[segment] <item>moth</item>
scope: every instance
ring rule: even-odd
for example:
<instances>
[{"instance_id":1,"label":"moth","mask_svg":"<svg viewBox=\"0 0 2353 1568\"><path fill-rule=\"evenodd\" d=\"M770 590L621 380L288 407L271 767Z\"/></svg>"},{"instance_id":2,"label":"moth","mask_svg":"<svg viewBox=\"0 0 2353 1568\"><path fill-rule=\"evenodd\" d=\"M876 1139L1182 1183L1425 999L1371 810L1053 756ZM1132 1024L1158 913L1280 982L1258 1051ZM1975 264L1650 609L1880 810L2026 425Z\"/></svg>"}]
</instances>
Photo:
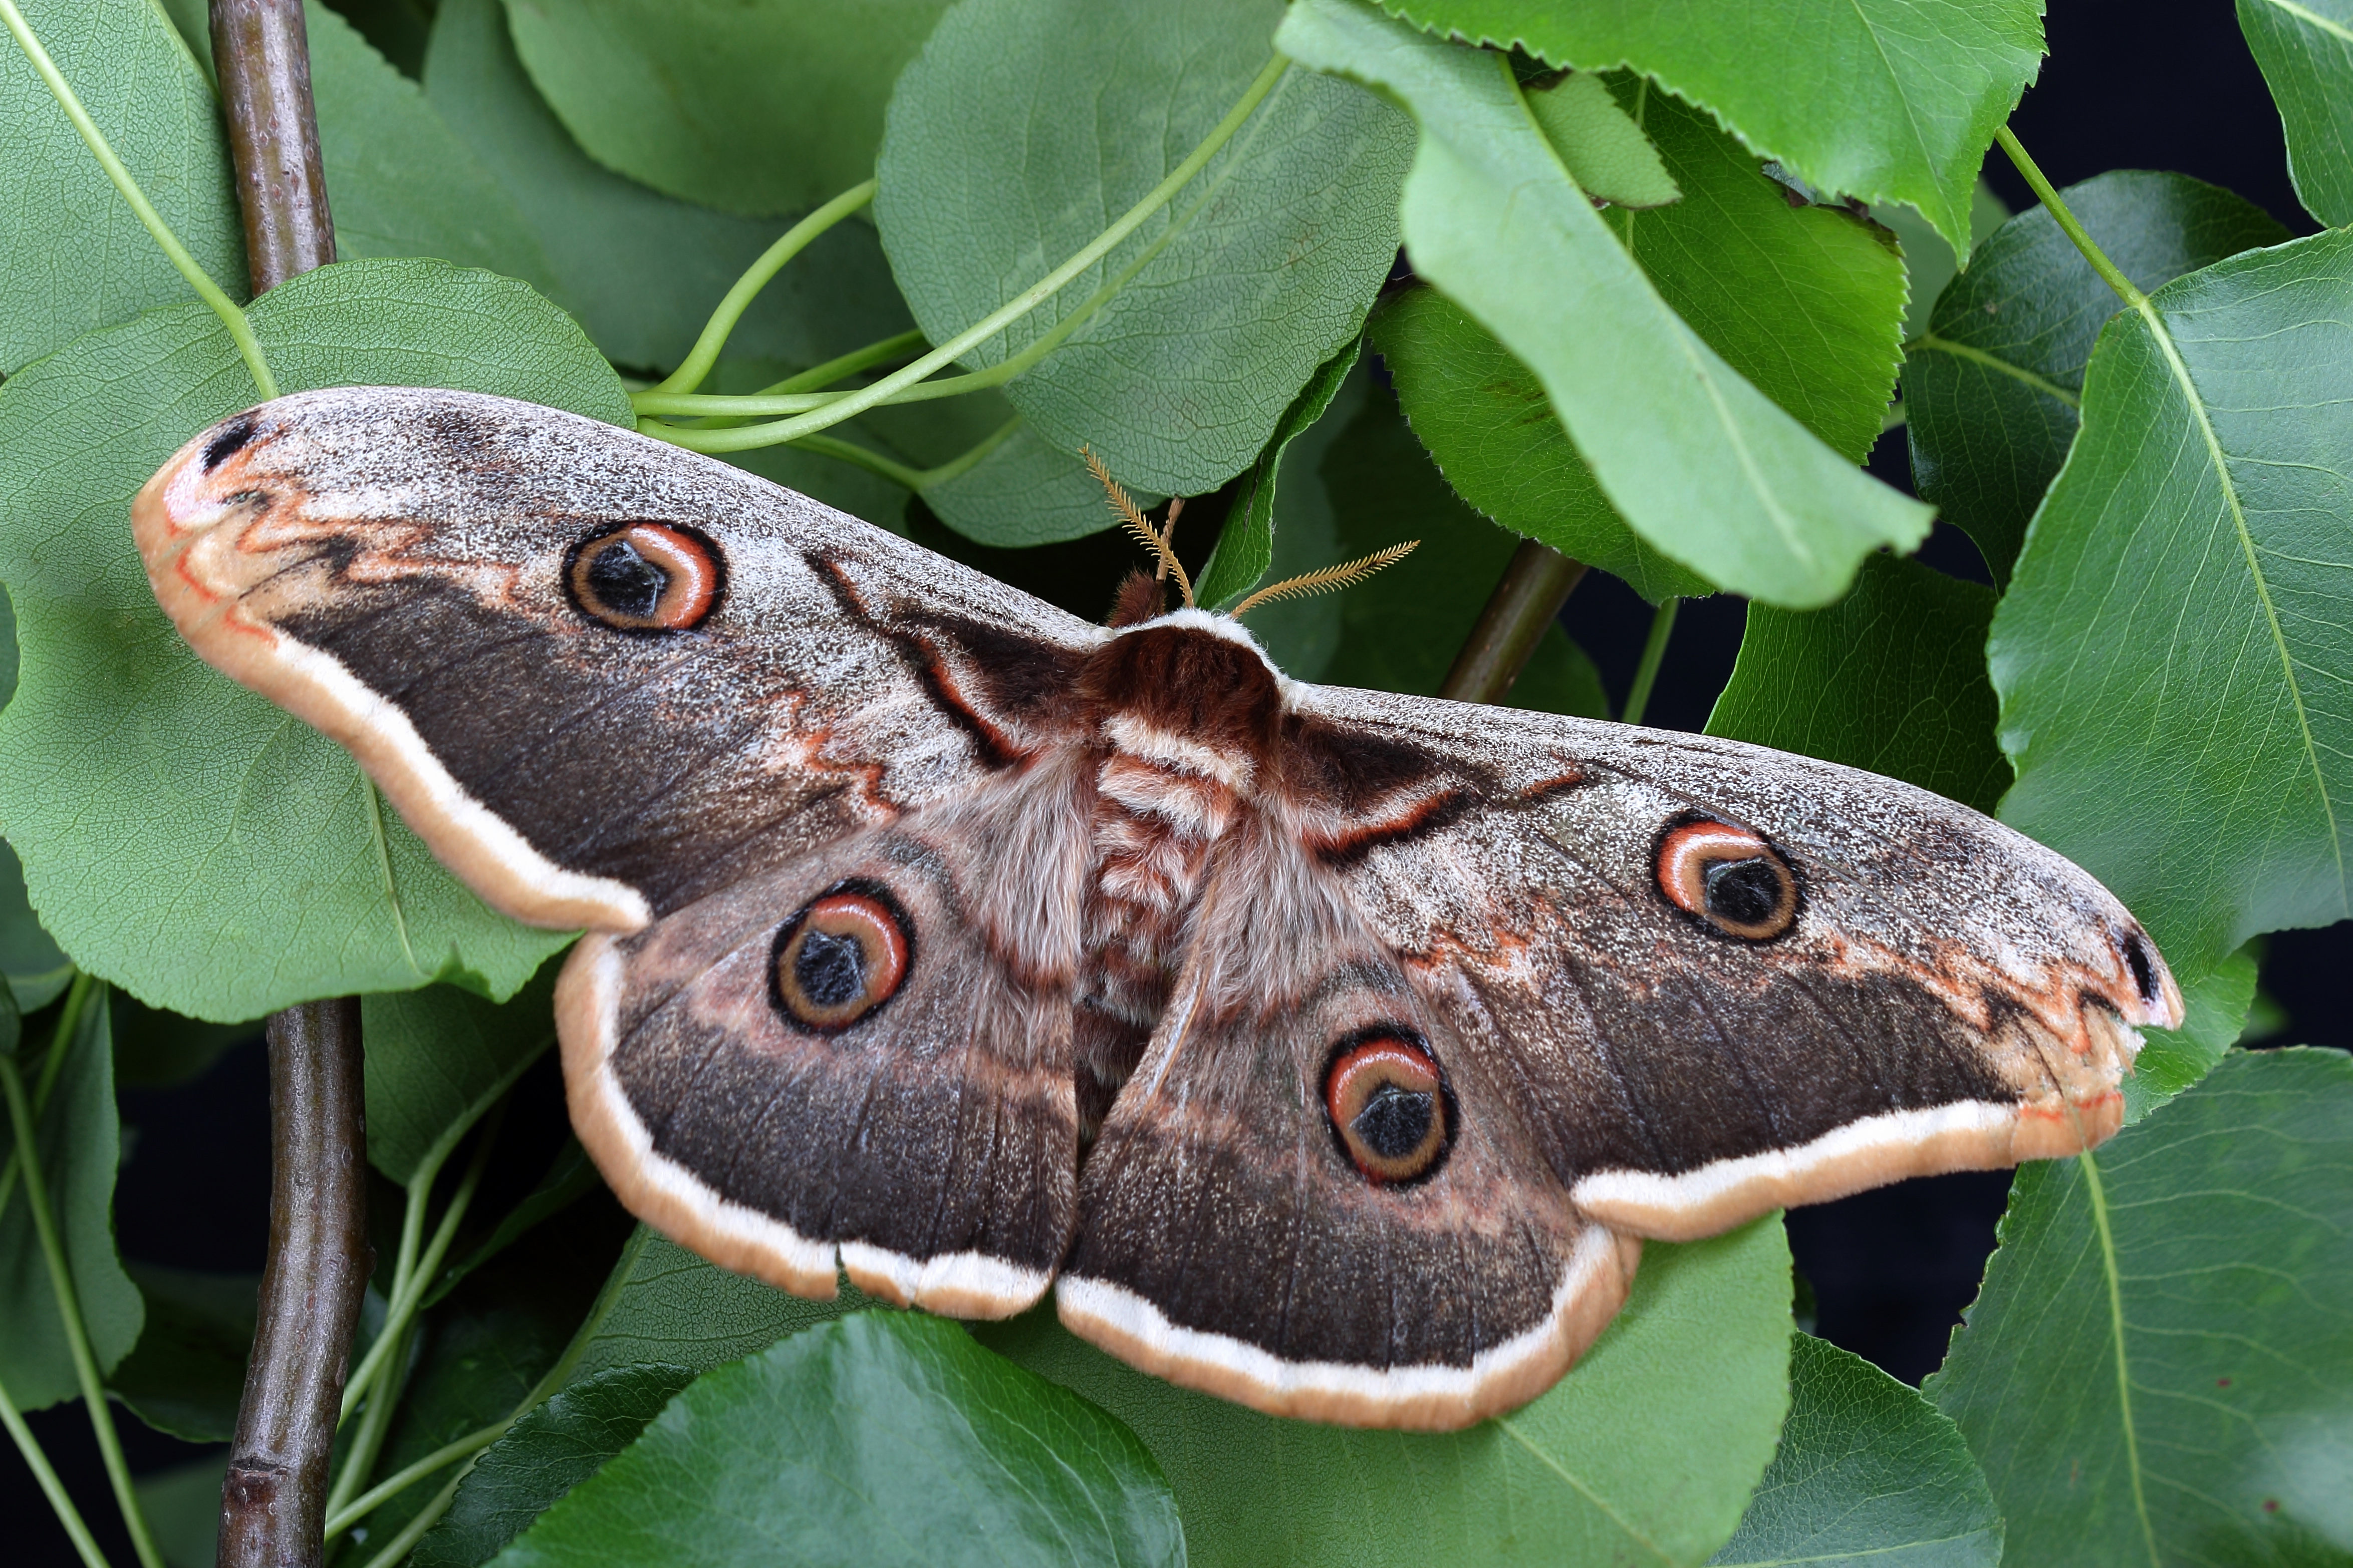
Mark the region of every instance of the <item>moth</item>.
<instances>
[{"instance_id":1,"label":"moth","mask_svg":"<svg viewBox=\"0 0 2353 1568\"><path fill-rule=\"evenodd\" d=\"M344 745L440 858L491 906L538 926L585 929L556 994L573 1123L617 1195L645 1221L720 1265L819 1299L846 1279L888 1301L973 1319L1019 1313L1051 1290L1070 1329L1145 1371L1276 1414L1369 1426L1449 1430L1519 1405L1552 1385L1620 1309L1645 1238L1683 1240L1905 1176L2074 1153L2115 1131L2139 1026L2178 1026L2180 994L2142 927L2084 871L1982 815L1886 778L1715 738L1289 680L1234 618L1187 606L1121 626L1094 626L737 468L565 412L460 393L354 387L279 398L197 436L141 490L133 525L158 599L199 655Z\"/></svg>"}]
</instances>

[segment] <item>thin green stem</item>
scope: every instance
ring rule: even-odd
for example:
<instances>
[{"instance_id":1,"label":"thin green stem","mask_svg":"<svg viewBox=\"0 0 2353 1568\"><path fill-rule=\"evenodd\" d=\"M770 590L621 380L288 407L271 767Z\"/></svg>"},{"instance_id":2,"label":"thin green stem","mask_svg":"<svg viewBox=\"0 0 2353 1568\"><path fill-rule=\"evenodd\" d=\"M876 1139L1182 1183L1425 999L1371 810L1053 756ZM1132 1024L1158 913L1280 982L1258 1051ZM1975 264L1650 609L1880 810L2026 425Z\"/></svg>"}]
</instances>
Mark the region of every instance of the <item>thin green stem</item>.
<instances>
[{"instance_id":1,"label":"thin green stem","mask_svg":"<svg viewBox=\"0 0 2353 1568\"><path fill-rule=\"evenodd\" d=\"M470 1464L448 1481L439 1492L422 1508L385 1547L366 1564L366 1568L394 1568L448 1510L459 1487L471 1468Z\"/></svg>"},{"instance_id":2,"label":"thin green stem","mask_svg":"<svg viewBox=\"0 0 2353 1568\"><path fill-rule=\"evenodd\" d=\"M1644 717L1677 616L1681 599L1670 595L1657 606L1621 717L1625 723L1640 724Z\"/></svg>"},{"instance_id":3,"label":"thin green stem","mask_svg":"<svg viewBox=\"0 0 2353 1568\"><path fill-rule=\"evenodd\" d=\"M467 1169L450 1198L433 1237L405 1280L396 1271L395 1290L383 1328L346 1385L339 1422L349 1419L361 1395L393 1371L392 1348L403 1338L442 1261L478 1187L496 1140L504 1109L503 1100L485 1121ZM431 1173L421 1169L410 1185L410 1204L420 1209L429 1194Z\"/></svg>"},{"instance_id":4,"label":"thin green stem","mask_svg":"<svg viewBox=\"0 0 2353 1568\"><path fill-rule=\"evenodd\" d=\"M2006 124L1996 132L1997 141L2046 209L2095 271L2126 304L2137 310L2146 305L2146 296L2096 245Z\"/></svg>"},{"instance_id":5,"label":"thin green stem","mask_svg":"<svg viewBox=\"0 0 2353 1568\"><path fill-rule=\"evenodd\" d=\"M458 1439L403 1468L348 1504L332 1500L325 1534L332 1539L356 1524L381 1504L446 1466L480 1451L501 1436L523 1412L519 1411L506 1418Z\"/></svg>"},{"instance_id":6,"label":"thin green stem","mask_svg":"<svg viewBox=\"0 0 2353 1568\"><path fill-rule=\"evenodd\" d=\"M922 331L911 329L805 370L761 390L761 395L788 394L827 387L853 374L898 360L927 346L927 340Z\"/></svg>"},{"instance_id":7,"label":"thin green stem","mask_svg":"<svg viewBox=\"0 0 2353 1568\"><path fill-rule=\"evenodd\" d=\"M336 1532L332 1521L373 1470L398 1403L397 1394L401 1381L400 1369L408 1358L406 1344L396 1345L384 1363L389 1370L380 1374L382 1381L365 1405L358 1428L341 1461L339 1471L324 1505L330 1521L326 1532L330 1538ZM400 1337L405 1341L411 1337L405 1329Z\"/></svg>"},{"instance_id":8,"label":"thin green stem","mask_svg":"<svg viewBox=\"0 0 2353 1568\"><path fill-rule=\"evenodd\" d=\"M827 231L871 202L879 184L871 177L821 205L786 231L738 279L716 308L684 362L652 390L656 393L691 393L708 375L742 316L770 280L795 256Z\"/></svg>"},{"instance_id":9,"label":"thin green stem","mask_svg":"<svg viewBox=\"0 0 2353 1568\"><path fill-rule=\"evenodd\" d=\"M1907 422L1907 411L1904 401L1898 400L1891 404L1883 416L1882 434L1896 429L1905 427Z\"/></svg>"},{"instance_id":10,"label":"thin green stem","mask_svg":"<svg viewBox=\"0 0 2353 1568\"><path fill-rule=\"evenodd\" d=\"M70 1354L100 1454L135 1552L144 1568L164 1568L135 1494L89 1340L40 1167L36 1125L22 1078L13 1058L0 1056L0 1092L5 1094L17 1147L25 1155L19 1165Z\"/></svg>"},{"instance_id":11,"label":"thin green stem","mask_svg":"<svg viewBox=\"0 0 2353 1568\"><path fill-rule=\"evenodd\" d=\"M917 491L927 482L925 473L850 441L828 435L818 434L802 437L789 444L795 448L848 462L909 489Z\"/></svg>"},{"instance_id":12,"label":"thin green stem","mask_svg":"<svg viewBox=\"0 0 2353 1568\"><path fill-rule=\"evenodd\" d=\"M124 200L173 265L227 328L264 401L277 397L278 386L243 310L209 278L153 206L11 0L0 0L0 17Z\"/></svg>"},{"instance_id":13,"label":"thin green stem","mask_svg":"<svg viewBox=\"0 0 2353 1568\"><path fill-rule=\"evenodd\" d=\"M36 1438L4 1386L0 1384L0 1426L4 1424L87 1568L110 1568L70 1497L58 1477Z\"/></svg>"},{"instance_id":14,"label":"thin green stem","mask_svg":"<svg viewBox=\"0 0 2353 1568\"><path fill-rule=\"evenodd\" d=\"M36 1119L46 1110L50 1096L92 990L98 983L93 975L78 973L68 992L33 1097L33 1109ZM4 1213L16 1184L21 1150L12 1150L5 1167L0 1167L0 1213Z\"/></svg>"},{"instance_id":15,"label":"thin green stem","mask_svg":"<svg viewBox=\"0 0 2353 1568\"><path fill-rule=\"evenodd\" d=\"M1275 56L1221 121L1175 170L1132 208L1065 262L969 329L897 372L819 409L772 422L730 428L679 427L650 421L641 425L643 433L699 451L716 453L744 450L793 441L831 426L882 403L920 382L1032 310L1110 252L1150 216L1175 197L1238 132L1290 67L1285 58Z\"/></svg>"}]
</instances>

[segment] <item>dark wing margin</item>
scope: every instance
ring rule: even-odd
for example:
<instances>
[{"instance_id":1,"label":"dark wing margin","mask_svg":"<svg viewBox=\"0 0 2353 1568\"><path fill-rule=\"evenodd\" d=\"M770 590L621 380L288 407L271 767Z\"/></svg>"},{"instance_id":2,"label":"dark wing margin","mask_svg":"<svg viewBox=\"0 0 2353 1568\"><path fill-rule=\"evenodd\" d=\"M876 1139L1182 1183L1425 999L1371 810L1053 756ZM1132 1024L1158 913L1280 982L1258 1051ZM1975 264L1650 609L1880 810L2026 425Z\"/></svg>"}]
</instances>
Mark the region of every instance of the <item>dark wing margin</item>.
<instances>
[{"instance_id":1,"label":"dark wing margin","mask_svg":"<svg viewBox=\"0 0 2353 1568\"><path fill-rule=\"evenodd\" d=\"M1892 780L1738 742L1389 694L1303 687L1293 703L1342 752L1357 746L1422 758L1366 798L1343 799L1301 768L1294 807L1328 839L1345 824L1409 818L1419 804L1451 794L1476 796L1430 831L1383 837L1365 850L1326 856L1356 910L1454 1030L1513 1085L1548 1165L1584 1215L1630 1233L1679 1240L1716 1233L1774 1207L1828 1199L1906 1176L2068 1154L2097 1143L2122 1124L2120 1081L2139 1045L2134 1025L2178 1026L2180 997L2137 922L2094 879L2061 858L1978 813ZM1799 895L1787 930L1767 941L1730 934L1679 906L1662 879L1662 856L1678 825L1715 824L1771 847L1793 868Z\"/></svg>"},{"instance_id":2,"label":"dark wing margin","mask_svg":"<svg viewBox=\"0 0 2353 1568\"><path fill-rule=\"evenodd\" d=\"M197 437L148 483L133 506L134 528L159 599L201 657L344 744L443 861L497 909L537 924L627 931L728 883L942 799L1060 738L1061 714L1034 694L1068 689L1069 681L993 679L987 661L1013 647L1023 672L1073 668L1101 631L889 534L721 463L559 410L470 394L347 387L277 399ZM689 552L708 551L712 579L693 619L676 626L607 624L583 611L577 552L614 531L642 525Z\"/></svg>"}]
</instances>

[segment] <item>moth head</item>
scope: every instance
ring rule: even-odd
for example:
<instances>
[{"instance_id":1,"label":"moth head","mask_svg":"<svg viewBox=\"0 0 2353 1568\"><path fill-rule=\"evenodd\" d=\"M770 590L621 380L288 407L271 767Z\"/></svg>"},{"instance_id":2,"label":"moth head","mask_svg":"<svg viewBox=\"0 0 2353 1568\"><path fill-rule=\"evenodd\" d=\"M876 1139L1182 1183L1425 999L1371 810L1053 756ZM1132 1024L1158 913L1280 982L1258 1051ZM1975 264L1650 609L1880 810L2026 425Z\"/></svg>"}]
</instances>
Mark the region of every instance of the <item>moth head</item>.
<instances>
[{"instance_id":1,"label":"moth head","mask_svg":"<svg viewBox=\"0 0 2353 1568\"><path fill-rule=\"evenodd\" d=\"M1670 903L1721 934L1751 942L1773 942L1793 928L1799 911L1801 889L1796 871L1778 849L1755 830L1708 817L1686 816L1672 821L1660 837L1653 856L1657 886Z\"/></svg>"},{"instance_id":2,"label":"moth head","mask_svg":"<svg viewBox=\"0 0 2353 1568\"><path fill-rule=\"evenodd\" d=\"M881 885L859 879L839 884L802 906L779 928L771 948L770 996L776 1012L789 1026L807 1033L836 1034L867 1018L890 1002L903 985L916 958L913 923L902 905Z\"/></svg>"},{"instance_id":3,"label":"moth head","mask_svg":"<svg viewBox=\"0 0 2353 1568\"><path fill-rule=\"evenodd\" d=\"M1333 1048L1324 1079L1326 1115L1342 1152L1368 1181L1381 1186L1405 1186L1426 1180L1441 1167L1453 1142L1458 1110L1441 1068L1419 1033L1401 1025L1383 1024L1345 1036Z\"/></svg>"},{"instance_id":4,"label":"moth head","mask_svg":"<svg viewBox=\"0 0 2353 1568\"><path fill-rule=\"evenodd\" d=\"M567 553L561 572L566 598L583 617L613 630L643 636L688 630L704 622L724 595L724 559L716 545L698 530L673 522L635 521L605 527L577 542Z\"/></svg>"}]
</instances>

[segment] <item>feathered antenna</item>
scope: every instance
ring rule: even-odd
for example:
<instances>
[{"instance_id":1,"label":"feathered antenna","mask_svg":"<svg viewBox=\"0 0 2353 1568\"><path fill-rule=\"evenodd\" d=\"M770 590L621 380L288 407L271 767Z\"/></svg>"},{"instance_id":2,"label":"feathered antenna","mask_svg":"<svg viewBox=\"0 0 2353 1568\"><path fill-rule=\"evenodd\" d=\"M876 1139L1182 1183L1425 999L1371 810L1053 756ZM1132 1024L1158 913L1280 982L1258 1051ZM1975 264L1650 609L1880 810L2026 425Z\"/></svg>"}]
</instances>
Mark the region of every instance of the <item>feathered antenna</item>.
<instances>
[{"instance_id":1,"label":"feathered antenna","mask_svg":"<svg viewBox=\"0 0 2353 1568\"><path fill-rule=\"evenodd\" d=\"M1161 565L1155 580L1173 574L1187 608L1195 605L1195 597L1187 576L1163 531L1155 530L1132 499L1089 448L1082 448L1082 455L1091 472L1105 490L1109 502L1129 530L1155 554ZM1168 531L1173 533L1174 510L1173 507Z\"/></svg>"},{"instance_id":2,"label":"feathered antenna","mask_svg":"<svg viewBox=\"0 0 2353 1568\"><path fill-rule=\"evenodd\" d=\"M1227 613L1235 618L1263 604L1285 598L1303 597L1350 587L1407 555L1419 545L1419 540L1404 542L1348 563L1329 566L1280 582L1253 593Z\"/></svg>"}]
</instances>

